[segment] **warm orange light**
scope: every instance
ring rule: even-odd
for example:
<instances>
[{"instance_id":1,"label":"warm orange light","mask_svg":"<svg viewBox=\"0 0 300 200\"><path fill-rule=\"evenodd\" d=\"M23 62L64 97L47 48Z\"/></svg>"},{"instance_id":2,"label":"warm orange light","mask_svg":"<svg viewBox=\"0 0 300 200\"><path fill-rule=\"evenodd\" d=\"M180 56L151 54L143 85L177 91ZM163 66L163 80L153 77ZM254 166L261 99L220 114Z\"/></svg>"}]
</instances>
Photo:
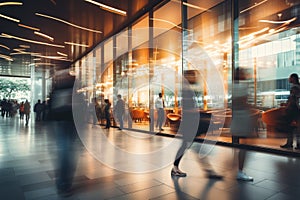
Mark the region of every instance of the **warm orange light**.
<instances>
[{"instance_id":1,"label":"warm orange light","mask_svg":"<svg viewBox=\"0 0 300 200\"><path fill-rule=\"evenodd\" d=\"M258 3L255 3L254 5L247 8L239 12L241 13L245 12L254 8L268 1L269 0L264 0Z\"/></svg>"},{"instance_id":2,"label":"warm orange light","mask_svg":"<svg viewBox=\"0 0 300 200\"><path fill-rule=\"evenodd\" d=\"M84 44L69 42L64 42L65 44L77 46L86 47L90 47L86 44Z\"/></svg>"},{"instance_id":3,"label":"warm orange light","mask_svg":"<svg viewBox=\"0 0 300 200\"><path fill-rule=\"evenodd\" d=\"M29 29L36 31L40 31L40 29L33 27L22 24L18 24L18 26Z\"/></svg>"},{"instance_id":4,"label":"warm orange light","mask_svg":"<svg viewBox=\"0 0 300 200\"><path fill-rule=\"evenodd\" d=\"M98 33L103 33L100 31L87 28L77 25L74 24L58 18L43 14L37 13L35 13L35 15L46 18L58 21L64 23L73 27L88 31Z\"/></svg>"},{"instance_id":5,"label":"warm orange light","mask_svg":"<svg viewBox=\"0 0 300 200\"><path fill-rule=\"evenodd\" d=\"M1 14L0 13L0 17L10 20L14 22L15 22L19 23L20 21L21 20L17 19Z\"/></svg>"},{"instance_id":6,"label":"warm orange light","mask_svg":"<svg viewBox=\"0 0 300 200\"><path fill-rule=\"evenodd\" d=\"M45 38L51 40L49 41L54 41L54 39L55 38L51 37L50 36L40 32L34 31L34 34L38 35Z\"/></svg>"},{"instance_id":7,"label":"warm orange light","mask_svg":"<svg viewBox=\"0 0 300 200\"><path fill-rule=\"evenodd\" d=\"M276 24L288 24L296 20L297 18L298 17L293 17L295 18L292 18L288 20L280 21L266 20L259 20L259 22L262 22Z\"/></svg>"},{"instance_id":8,"label":"warm orange light","mask_svg":"<svg viewBox=\"0 0 300 200\"><path fill-rule=\"evenodd\" d=\"M111 12L124 16L128 15L127 14L126 11L125 11L115 8L112 7L98 2L91 0L84 0L87 2L91 3L100 7L101 9Z\"/></svg>"},{"instance_id":9,"label":"warm orange light","mask_svg":"<svg viewBox=\"0 0 300 200\"><path fill-rule=\"evenodd\" d=\"M8 50L10 50L10 48L4 45L0 44L0 47L4 48Z\"/></svg>"},{"instance_id":10,"label":"warm orange light","mask_svg":"<svg viewBox=\"0 0 300 200\"><path fill-rule=\"evenodd\" d=\"M22 48L23 48L27 49L31 47L27 45L26 45L18 45Z\"/></svg>"},{"instance_id":11,"label":"warm orange light","mask_svg":"<svg viewBox=\"0 0 300 200\"><path fill-rule=\"evenodd\" d=\"M10 5L8 6L15 5L23 5L23 3L21 2L2 2L1 1L0 6L7 6Z\"/></svg>"},{"instance_id":12,"label":"warm orange light","mask_svg":"<svg viewBox=\"0 0 300 200\"><path fill-rule=\"evenodd\" d=\"M13 59L9 56L2 54L0 54L0 58L2 58L9 61L13 61Z\"/></svg>"},{"instance_id":13,"label":"warm orange light","mask_svg":"<svg viewBox=\"0 0 300 200\"><path fill-rule=\"evenodd\" d=\"M56 53L59 54L59 55L67 57L69 55L59 52Z\"/></svg>"},{"instance_id":14,"label":"warm orange light","mask_svg":"<svg viewBox=\"0 0 300 200\"><path fill-rule=\"evenodd\" d=\"M49 46L61 48L65 48L65 46L61 45L47 43L33 40L28 39L15 36L4 33L1 33L0 37L8 38L10 39L14 39L27 42L37 44Z\"/></svg>"}]
</instances>

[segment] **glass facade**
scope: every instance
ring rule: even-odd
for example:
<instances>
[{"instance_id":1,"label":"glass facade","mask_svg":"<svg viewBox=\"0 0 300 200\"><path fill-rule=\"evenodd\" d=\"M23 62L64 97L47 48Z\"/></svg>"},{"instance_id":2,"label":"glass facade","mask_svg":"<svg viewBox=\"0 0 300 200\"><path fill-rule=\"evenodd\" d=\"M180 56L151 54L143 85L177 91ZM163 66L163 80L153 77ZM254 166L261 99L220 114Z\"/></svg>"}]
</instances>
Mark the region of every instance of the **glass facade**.
<instances>
[{"instance_id":1,"label":"glass facade","mask_svg":"<svg viewBox=\"0 0 300 200\"><path fill-rule=\"evenodd\" d=\"M156 125L157 115L154 102L159 92L163 94L165 106L165 119L164 128L166 133L172 134L176 133L181 115L181 92L183 79L193 79L193 86L195 93L195 101L199 112L211 113L211 119L206 136L211 136L211 139L232 142L229 131L232 103L232 81L235 75L233 71L238 67L247 68L251 73L250 96L249 101L252 105L261 110L262 116L265 111L279 107L281 103L285 102L289 93L289 87L288 78L291 73L299 73L300 55L299 25L300 1L294 0L262 0L258 2L250 0L238 0L226 1L218 0L208 1L186 0L167 1L155 6L138 19L132 22L131 25L102 42L96 48L83 58L75 63L73 68L81 81L86 95L86 100L90 103L95 97L102 108L104 99L109 99L113 106L116 101L117 94L121 94L126 103L125 128L143 131L156 131ZM264 138L269 138L267 125L262 122L258 127L258 135ZM256 145L264 145L264 142L252 142ZM103 117L99 114L99 121L103 124ZM116 122L112 116L113 125Z\"/></svg>"}]
</instances>

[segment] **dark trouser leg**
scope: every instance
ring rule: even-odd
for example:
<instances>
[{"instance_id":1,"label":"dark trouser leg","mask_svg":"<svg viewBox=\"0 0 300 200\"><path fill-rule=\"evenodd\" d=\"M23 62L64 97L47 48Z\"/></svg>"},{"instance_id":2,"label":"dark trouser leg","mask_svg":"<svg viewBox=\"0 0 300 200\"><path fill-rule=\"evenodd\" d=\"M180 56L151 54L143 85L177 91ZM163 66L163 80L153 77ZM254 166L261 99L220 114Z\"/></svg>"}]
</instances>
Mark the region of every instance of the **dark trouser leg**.
<instances>
[{"instance_id":1,"label":"dark trouser leg","mask_svg":"<svg viewBox=\"0 0 300 200\"><path fill-rule=\"evenodd\" d=\"M123 129L123 116L121 115L122 116L118 116L118 120L120 125L119 128L122 129Z\"/></svg>"},{"instance_id":2,"label":"dark trouser leg","mask_svg":"<svg viewBox=\"0 0 300 200\"><path fill-rule=\"evenodd\" d=\"M187 142L183 140L181 147L179 148L176 155L175 160L173 164L178 167L180 162L187 147Z\"/></svg>"},{"instance_id":3,"label":"dark trouser leg","mask_svg":"<svg viewBox=\"0 0 300 200\"><path fill-rule=\"evenodd\" d=\"M110 128L111 124L110 123L110 117L106 117L106 128Z\"/></svg>"},{"instance_id":4,"label":"dark trouser leg","mask_svg":"<svg viewBox=\"0 0 300 200\"><path fill-rule=\"evenodd\" d=\"M287 140L286 144L290 146L292 146L293 142L293 132L289 132L287 136Z\"/></svg>"}]
</instances>

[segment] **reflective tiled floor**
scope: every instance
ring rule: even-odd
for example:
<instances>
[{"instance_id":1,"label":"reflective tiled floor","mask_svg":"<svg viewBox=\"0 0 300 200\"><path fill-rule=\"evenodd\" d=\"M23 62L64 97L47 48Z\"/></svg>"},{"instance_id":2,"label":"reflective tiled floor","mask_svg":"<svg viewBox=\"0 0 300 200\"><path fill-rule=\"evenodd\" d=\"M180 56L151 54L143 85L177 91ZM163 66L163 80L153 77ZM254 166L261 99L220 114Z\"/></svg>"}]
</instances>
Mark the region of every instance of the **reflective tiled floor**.
<instances>
[{"instance_id":1,"label":"reflective tiled floor","mask_svg":"<svg viewBox=\"0 0 300 200\"><path fill-rule=\"evenodd\" d=\"M177 199L197 199L226 200L237 199L269 200L300 199L300 159L295 157L288 157L251 151L249 153L244 172L254 177L254 182L240 182L235 179L236 172L235 157L237 149L216 145L205 145L198 143L194 143L184 156L180 166L188 175L184 178L171 178L170 172L176 151L180 144L180 139L114 129L105 130L98 126L87 125L80 133L80 137L75 142L75 147L73 156L78 155L76 161L76 171L73 182L72 193L65 197L58 194L55 185L58 159L59 155L54 128L54 122L31 123L27 128L18 118L0 118L0 199L6 200L23 199L131 199L135 200L140 199L172 200ZM206 177L204 170L210 162L215 171L225 176L223 180L213 180Z\"/></svg>"}]
</instances>

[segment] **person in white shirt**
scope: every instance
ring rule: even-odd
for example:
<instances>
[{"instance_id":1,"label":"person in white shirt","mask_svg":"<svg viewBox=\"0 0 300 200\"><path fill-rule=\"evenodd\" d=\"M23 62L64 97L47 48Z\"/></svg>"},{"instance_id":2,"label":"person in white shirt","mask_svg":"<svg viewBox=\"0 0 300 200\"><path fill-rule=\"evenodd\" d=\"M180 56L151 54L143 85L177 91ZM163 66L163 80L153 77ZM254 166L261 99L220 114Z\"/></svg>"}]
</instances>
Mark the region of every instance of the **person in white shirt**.
<instances>
[{"instance_id":1,"label":"person in white shirt","mask_svg":"<svg viewBox=\"0 0 300 200\"><path fill-rule=\"evenodd\" d=\"M159 97L156 99L155 103L155 107L157 110L158 117L157 120L157 125L160 131L161 131L165 130L162 128L165 118L164 105L164 101L162 97L162 93L159 93Z\"/></svg>"}]
</instances>

